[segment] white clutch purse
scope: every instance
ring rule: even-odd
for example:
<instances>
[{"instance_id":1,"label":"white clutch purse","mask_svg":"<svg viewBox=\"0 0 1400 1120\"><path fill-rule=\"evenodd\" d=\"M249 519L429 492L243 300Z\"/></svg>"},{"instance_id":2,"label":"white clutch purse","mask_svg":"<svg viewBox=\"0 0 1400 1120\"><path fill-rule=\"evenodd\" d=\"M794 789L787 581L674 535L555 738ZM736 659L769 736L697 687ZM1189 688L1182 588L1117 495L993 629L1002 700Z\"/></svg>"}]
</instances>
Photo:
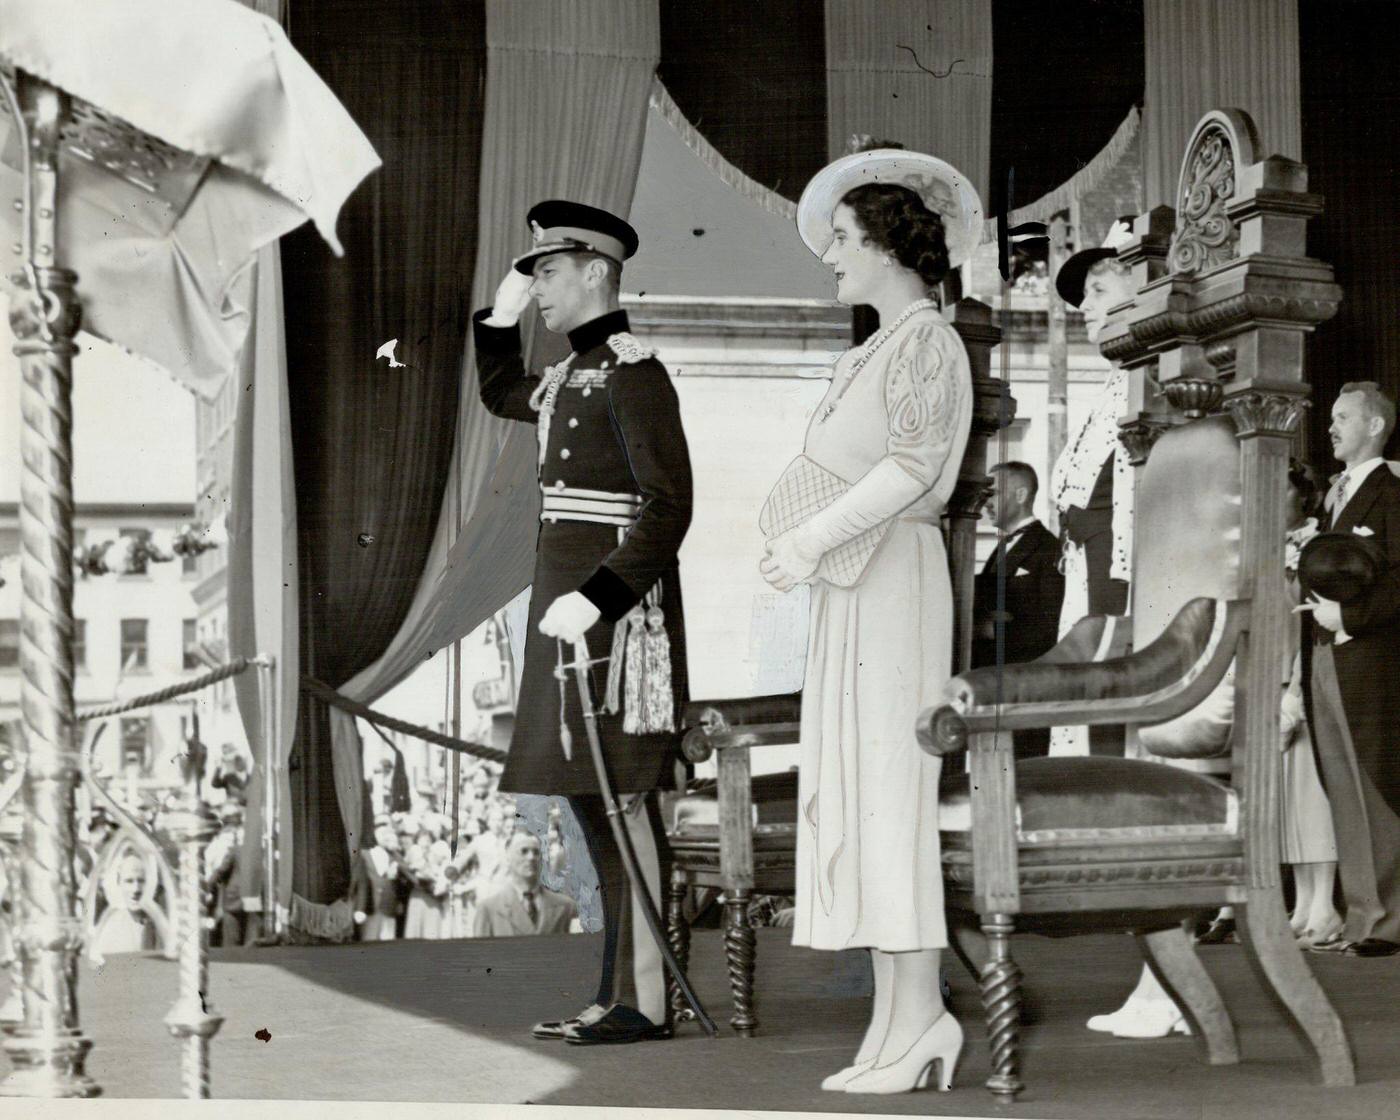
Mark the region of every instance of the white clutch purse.
<instances>
[{"instance_id":1,"label":"white clutch purse","mask_svg":"<svg viewBox=\"0 0 1400 1120\"><path fill-rule=\"evenodd\" d=\"M766 538L770 540L805 522L830 505L850 489L852 484L831 472L804 455L799 455L785 469L768 497L760 514L759 525ZM822 556L814 575L836 586L849 587L857 585L889 526L887 521L876 525Z\"/></svg>"}]
</instances>

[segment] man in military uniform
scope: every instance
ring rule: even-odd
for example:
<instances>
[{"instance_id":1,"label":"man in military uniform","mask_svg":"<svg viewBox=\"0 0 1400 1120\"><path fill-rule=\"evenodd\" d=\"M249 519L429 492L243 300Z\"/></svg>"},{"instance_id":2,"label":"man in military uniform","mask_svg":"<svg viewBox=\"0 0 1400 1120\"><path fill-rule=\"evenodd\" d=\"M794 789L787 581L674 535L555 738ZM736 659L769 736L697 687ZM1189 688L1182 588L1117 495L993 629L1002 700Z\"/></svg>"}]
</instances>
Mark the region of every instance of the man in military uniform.
<instances>
[{"instance_id":1,"label":"man in military uniform","mask_svg":"<svg viewBox=\"0 0 1400 1120\"><path fill-rule=\"evenodd\" d=\"M606 658L606 684L594 692L608 769L640 865L657 905L666 843L654 792L672 772L679 705L686 699L686 659L677 554L691 521L692 474L676 394L661 363L633 337L617 301L622 263L635 252L639 239L630 225L605 211L565 201L539 203L527 215L536 245L516 261L497 291L494 306L473 317L481 400L495 416L537 424L542 507L525 655L513 735L499 788L512 792L565 795L581 827L598 876L604 911L604 959L595 1003L573 1018L535 1025L534 1035L583 1045L670 1037L661 956L644 929L634 931L630 888L599 792L576 687L556 677L556 666L573 658L573 643L585 636L592 658ZM537 376L525 370L517 319L533 298L548 330L568 335L573 353Z\"/></svg>"}]
</instances>

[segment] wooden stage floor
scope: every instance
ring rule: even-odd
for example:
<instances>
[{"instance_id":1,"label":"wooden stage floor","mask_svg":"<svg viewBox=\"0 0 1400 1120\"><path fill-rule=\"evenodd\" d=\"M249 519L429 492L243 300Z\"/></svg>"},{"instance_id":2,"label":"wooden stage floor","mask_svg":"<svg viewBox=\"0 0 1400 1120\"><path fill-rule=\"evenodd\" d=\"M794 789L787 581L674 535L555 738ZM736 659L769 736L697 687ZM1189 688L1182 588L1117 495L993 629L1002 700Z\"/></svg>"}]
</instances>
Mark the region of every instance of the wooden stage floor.
<instances>
[{"instance_id":1,"label":"wooden stage floor","mask_svg":"<svg viewBox=\"0 0 1400 1120\"><path fill-rule=\"evenodd\" d=\"M729 1002L718 933L697 931L691 977L723 1031L713 1042L688 1023L674 1041L589 1049L533 1041L524 1030L532 1021L574 1011L587 1002L601 938L588 936L215 951L210 1004L227 1018L213 1045L213 1087L216 1098L460 1102L980 1116L1186 1120L1336 1120L1400 1116L1400 957L1372 960L1310 954L1315 971L1346 1021L1357 1053L1359 1085L1348 1090L1323 1090L1235 945L1203 947L1201 953L1237 1019L1245 1062L1216 1069L1200 1063L1190 1038L1122 1041L1085 1030L1086 1017L1115 1007L1135 981L1140 961L1130 938L1016 939L1016 954L1027 976L1023 1072L1028 1088L1014 1108L999 1108L982 1086L988 1059L974 985L954 959L951 963L952 1005L969 1033L953 1092L872 1098L820 1092L819 1080L847 1060L863 1026L867 969L861 955L819 953L790 947L782 930L760 930L758 985L761 1034L746 1041L728 1031ZM175 1098L180 1094L178 1046L161 1023L175 996L176 965L153 956L113 957L101 971L83 966L80 993L84 1030L95 1044L87 1066L108 1098Z\"/></svg>"}]
</instances>

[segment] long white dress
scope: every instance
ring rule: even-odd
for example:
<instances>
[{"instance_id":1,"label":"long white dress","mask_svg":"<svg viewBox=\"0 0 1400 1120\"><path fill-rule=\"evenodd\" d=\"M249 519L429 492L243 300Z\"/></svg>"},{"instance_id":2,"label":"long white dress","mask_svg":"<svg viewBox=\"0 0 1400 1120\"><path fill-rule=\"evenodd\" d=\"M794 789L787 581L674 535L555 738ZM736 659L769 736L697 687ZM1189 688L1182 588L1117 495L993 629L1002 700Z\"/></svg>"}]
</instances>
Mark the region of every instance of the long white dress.
<instances>
[{"instance_id":1,"label":"long white dress","mask_svg":"<svg viewBox=\"0 0 1400 1120\"><path fill-rule=\"evenodd\" d=\"M896 513L859 583L847 589L814 578L801 722L796 901L792 943L819 949L870 947L892 952L946 947L937 809L940 760L922 752L914 735L918 712L938 701L951 672L952 592L939 518L957 480L971 420L972 396L968 358L959 337L935 309L914 314L863 366L827 420L818 419L836 396L856 353L849 352L836 364L832 387L808 427L805 454L848 481L861 480L882 461L892 460L904 475L876 472L871 478L897 478L896 495L916 481L910 503ZM890 507L890 495L857 485L841 502L859 492L866 511Z\"/></svg>"}]
</instances>

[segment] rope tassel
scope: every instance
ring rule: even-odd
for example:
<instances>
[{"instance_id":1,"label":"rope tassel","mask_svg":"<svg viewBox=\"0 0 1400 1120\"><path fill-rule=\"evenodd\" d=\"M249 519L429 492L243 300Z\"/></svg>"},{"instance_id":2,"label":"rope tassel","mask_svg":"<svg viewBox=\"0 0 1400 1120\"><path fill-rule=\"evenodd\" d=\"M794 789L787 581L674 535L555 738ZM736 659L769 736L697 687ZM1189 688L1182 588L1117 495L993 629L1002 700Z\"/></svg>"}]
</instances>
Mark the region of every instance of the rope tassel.
<instances>
[{"instance_id":1,"label":"rope tassel","mask_svg":"<svg viewBox=\"0 0 1400 1120\"><path fill-rule=\"evenodd\" d=\"M647 734L675 731L669 637L665 629L665 617L659 605L660 589L659 584L646 598L644 607L640 605L629 612L630 629L626 639L626 700L623 730L630 734Z\"/></svg>"},{"instance_id":2,"label":"rope tassel","mask_svg":"<svg viewBox=\"0 0 1400 1120\"><path fill-rule=\"evenodd\" d=\"M660 608L654 607L647 612L644 645L645 673L642 690L641 720L643 733L670 732L675 731L669 636L664 625L664 616Z\"/></svg>"}]
</instances>

